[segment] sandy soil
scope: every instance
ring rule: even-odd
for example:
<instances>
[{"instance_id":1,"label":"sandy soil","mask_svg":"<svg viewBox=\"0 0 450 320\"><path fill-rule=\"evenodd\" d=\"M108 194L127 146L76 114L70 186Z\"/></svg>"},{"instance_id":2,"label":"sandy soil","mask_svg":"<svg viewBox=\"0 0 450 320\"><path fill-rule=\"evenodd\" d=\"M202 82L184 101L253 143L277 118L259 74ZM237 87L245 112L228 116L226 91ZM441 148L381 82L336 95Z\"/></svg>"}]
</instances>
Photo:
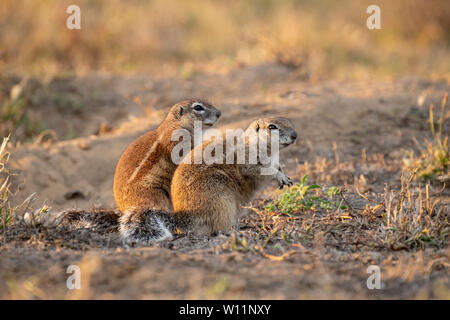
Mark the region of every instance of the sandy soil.
<instances>
[{"instance_id":1,"label":"sandy soil","mask_svg":"<svg viewBox=\"0 0 450 320\"><path fill-rule=\"evenodd\" d=\"M10 165L16 174L13 181L19 189L14 201L19 203L36 191L35 208L47 203L56 212L71 208L115 208L112 192L113 172L120 155L129 143L144 132L155 128L164 117L168 107L176 101L190 97L206 98L223 111L219 128L245 127L252 119L268 115L281 115L292 119L300 136L295 145L282 152L282 160L288 174L296 182L305 174L305 163L313 164L323 158L334 162L333 173L312 174L309 182L351 188L357 185L365 191L381 192L385 186L398 186L400 179L400 164L406 150L417 150L429 134L426 121L429 103L439 104L444 93L449 91L450 85L438 79L401 78L393 80L303 82L295 72L281 65L262 65L230 71L225 74L198 75L187 79L98 76L54 82L54 90L74 90L84 104L75 112L54 112L44 105L41 116L61 139L67 137L67 128L76 128L77 138L23 145L13 149ZM2 236L0 251L0 298L267 298L450 298L449 257L448 246L396 251L383 248L329 245L316 233L313 240L295 244L270 243L266 251L238 250L232 245L252 221L254 213L241 220L242 229L215 237L181 237L173 241L146 248L126 248L114 234L104 235L82 230L32 230L18 229ZM70 291L66 287L66 267L72 264L79 265L82 271L82 289ZM367 267L373 263L381 267L382 290L370 290L366 287ZM362 156L380 159L386 166L361 169ZM256 202L275 197L274 183L263 192ZM350 165L338 167L338 162Z\"/></svg>"}]
</instances>

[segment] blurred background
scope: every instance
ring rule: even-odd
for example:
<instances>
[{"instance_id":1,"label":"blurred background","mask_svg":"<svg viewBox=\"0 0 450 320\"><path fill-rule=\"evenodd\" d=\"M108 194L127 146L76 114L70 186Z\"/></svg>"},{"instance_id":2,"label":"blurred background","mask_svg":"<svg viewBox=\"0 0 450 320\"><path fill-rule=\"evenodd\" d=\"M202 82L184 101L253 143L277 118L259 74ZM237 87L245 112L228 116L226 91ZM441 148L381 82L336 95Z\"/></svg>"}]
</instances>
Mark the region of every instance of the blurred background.
<instances>
[{"instance_id":1,"label":"blurred background","mask_svg":"<svg viewBox=\"0 0 450 320\"><path fill-rule=\"evenodd\" d=\"M59 139L65 140L102 131L100 124L117 125L127 114L111 116L111 105L119 104L118 110L131 112L132 106L142 105L147 111L167 106L182 95L181 89L174 89L180 94L175 96L164 94L145 100L129 92L113 95L117 91L111 83L86 80L93 76L120 77L124 82L117 88L134 87L127 79L143 76L153 79L170 79L168 86L174 88L174 79L198 81L200 75L227 75L234 70L244 70L257 66L270 65L288 69L290 80L315 83L327 80L362 80L417 76L445 82L450 78L450 0L348 1L278 0L178 1L156 0L152 1L130 0L126 1L114 0L103 1L85 0L0 0L0 136L6 136L11 133L13 141L29 141L48 130ZM366 27L367 7L376 3L381 9L381 30L370 30ZM65 26L69 15L65 10L74 3L81 8L81 30L70 30ZM273 72L267 71L272 76L256 75L255 81L247 79L246 83L266 81L262 88L273 84ZM216 100L214 94L227 91L222 88L200 93ZM187 88L185 95L199 94ZM125 96L128 102L120 105Z\"/></svg>"},{"instance_id":2,"label":"blurred background","mask_svg":"<svg viewBox=\"0 0 450 320\"><path fill-rule=\"evenodd\" d=\"M318 80L331 77L358 78L375 76L408 75L448 76L450 68L450 0L348 1L285 0L170 1L112 0L105 1L83 0L1 0L0 5L0 74L38 75L83 74L95 72L104 72L125 74L148 73L187 77L198 72L225 72L231 67L275 61L300 70L298 75L308 80ZM366 7L375 3L381 7L381 30L367 30L366 25ZM74 3L81 8L81 30L67 30L66 25L66 7Z\"/></svg>"}]
</instances>

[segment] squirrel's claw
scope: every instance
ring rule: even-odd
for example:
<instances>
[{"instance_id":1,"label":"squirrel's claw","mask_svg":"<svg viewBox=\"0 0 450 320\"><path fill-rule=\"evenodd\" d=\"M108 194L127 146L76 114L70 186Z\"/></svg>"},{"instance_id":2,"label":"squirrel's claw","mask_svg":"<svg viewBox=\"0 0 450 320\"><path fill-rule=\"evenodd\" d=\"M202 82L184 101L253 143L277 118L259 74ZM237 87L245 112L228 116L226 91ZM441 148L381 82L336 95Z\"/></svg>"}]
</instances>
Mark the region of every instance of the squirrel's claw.
<instances>
[{"instance_id":1,"label":"squirrel's claw","mask_svg":"<svg viewBox=\"0 0 450 320\"><path fill-rule=\"evenodd\" d=\"M282 190L285 185L289 187L293 185L293 184L291 180L288 176L284 175L280 177L277 180L280 190L281 188Z\"/></svg>"},{"instance_id":2,"label":"squirrel's claw","mask_svg":"<svg viewBox=\"0 0 450 320\"><path fill-rule=\"evenodd\" d=\"M292 180L288 177L287 176L288 181L287 186L289 187L293 185L293 184Z\"/></svg>"}]
</instances>

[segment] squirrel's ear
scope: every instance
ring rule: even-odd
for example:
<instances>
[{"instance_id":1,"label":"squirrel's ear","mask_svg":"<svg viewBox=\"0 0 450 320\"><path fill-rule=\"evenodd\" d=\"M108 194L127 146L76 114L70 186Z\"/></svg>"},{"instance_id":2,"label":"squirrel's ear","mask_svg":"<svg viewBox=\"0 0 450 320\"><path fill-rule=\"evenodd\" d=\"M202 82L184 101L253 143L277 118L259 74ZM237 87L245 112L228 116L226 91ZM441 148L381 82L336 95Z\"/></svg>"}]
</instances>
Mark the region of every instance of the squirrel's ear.
<instances>
[{"instance_id":1,"label":"squirrel's ear","mask_svg":"<svg viewBox=\"0 0 450 320\"><path fill-rule=\"evenodd\" d=\"M257 133L259 131L260 127L258 122L257 121L253 121L249 126L247 130L247 132L253 132Z\"/></svg>"},{"instance_id":2,"label":"squirrel's ear","mask_svg":"<svg viewBox=\"0 0 450 320\"><path fill-rule=\"evenodd\" d=\"M257 122L256 120L252 122L248 128L248 130L255 131L253 132L258 132L259 130L259 125L258 120Z\"/></svg>"},{"instance_id":3,"label":"squirrel's ear","mask_svg":"<svg viewBox=\"0 0 450 320\"><path fill-rule=\"evenodd\" d=\"M179 111L179 116L182 116L184 112L184 109L181 105Z\"/></svg>"}]
</instances>

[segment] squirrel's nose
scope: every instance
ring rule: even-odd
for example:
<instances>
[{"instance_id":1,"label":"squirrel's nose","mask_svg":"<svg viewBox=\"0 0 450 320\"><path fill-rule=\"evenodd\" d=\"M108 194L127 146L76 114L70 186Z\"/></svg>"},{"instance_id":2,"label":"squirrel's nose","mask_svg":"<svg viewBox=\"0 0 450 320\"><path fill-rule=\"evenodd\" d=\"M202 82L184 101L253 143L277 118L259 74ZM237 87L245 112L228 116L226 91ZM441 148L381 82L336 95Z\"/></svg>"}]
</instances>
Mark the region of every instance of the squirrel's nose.
<instances>
[{"instance_id":1,"label":"squirrel's nose","mask_svg":"<svg viewBox=\"0 0 450 320\"><path fill-rule=\"evenodd\" d=\"M291 137L294 141L297 137L297 132L293 131L295 132L291 133Z\"/></svg>"}]
</instances>

